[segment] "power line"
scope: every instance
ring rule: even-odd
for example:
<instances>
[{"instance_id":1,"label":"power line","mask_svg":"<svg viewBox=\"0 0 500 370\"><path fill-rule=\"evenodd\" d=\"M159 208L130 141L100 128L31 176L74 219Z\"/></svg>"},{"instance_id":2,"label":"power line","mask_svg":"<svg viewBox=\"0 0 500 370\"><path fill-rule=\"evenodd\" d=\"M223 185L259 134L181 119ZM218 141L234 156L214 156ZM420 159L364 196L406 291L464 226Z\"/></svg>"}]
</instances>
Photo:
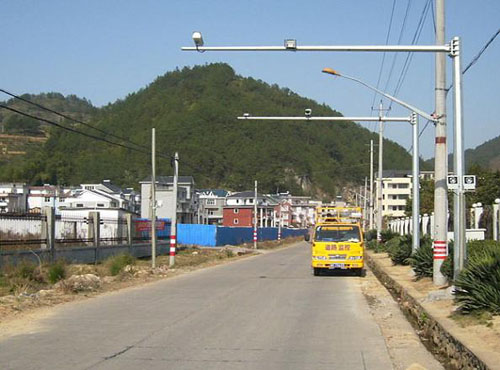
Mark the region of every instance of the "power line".
<instances>
[{"instance_id":1,"label":"power line","mask_svg":"<svg viewBox=\"0 0 500 370\"><path fill-rule=\"evenodd\" d=\"M390 18L389 24L386 36L385 44L387 45L389 40L391 30L393 21L394 12L395 8L396 0L393 0L392 8ZM377 90L379 87L381 78L385 62L386 52L383 52L383 55L378 78L376 86ZM375 91L374 94L371 106L374 107L376 96L379 94Z\"/></svg>"},{"instance_id":2,"label":"power line","mask_svg":"<svg viewBox=\"0 0 500 370\"><path fill-rule=\"evenodd\" d=\"M0 88L0 92L27 103L52 113L69 120L76 122L99 132L116 138L120 140L124 141L141 148L146 149L144 146L133 142L126 138L124 138L114 134L98 128L83 121L74 118L62 113L56 111L52 109L24 98L8 91L4 89Z\"/></svg>"},{"instance_id":3,"label":"power line","mask_svg":"<svg viewBox=\"0 0 500 370\"><path fill-rule=\"evenodd\" d=\"M406 26L406 23L411 5L411 0L408 0L404 18L403 21L398 39L398 45L400 45L402 40L403 33ZM385 85L383 90L387 92L388 85L391 79L392 75L398 55L400 53L395 53L393 59L389 74Z\"/></svg>"},{"instance_id":4,"label":"power line","mask_svg":"<svg viewBox=\"0 0 500 370\"><path fill-rule=\"evenodd\" d=\"M498 29L485 45L484 45L478 53L466 67L467 68L463 69L462 74L463 75L475 64L490 45L494 40L500 33L500 29ZM426 129L431 121L428 121L424 127L421 131L419 135L420 138ZM447 94L451 89L453 87L453 83L451 83L449 87L445 90Z\"/></svg>"},{"instance_id":5,"label":"power line","mask_svg":"<svg viewBox=\"0 0 500 370\"><path fill-rule=\"evenodd\" d=\"M62 125L53 121L43 118L24 112L18 110L11 107L6 106L0 103L0 108L2 108L24 116L37 120L44 122L51 125L73 133L79 134L92 139L131 150L139 152L145 154L150 155L150 151L146 151L136 148L127 146L123 144L114 142L107 139L90 134L68 127ZM170 156L167 156L160 154L160 156L170 159Z\"/></svg>"}]
</instances>

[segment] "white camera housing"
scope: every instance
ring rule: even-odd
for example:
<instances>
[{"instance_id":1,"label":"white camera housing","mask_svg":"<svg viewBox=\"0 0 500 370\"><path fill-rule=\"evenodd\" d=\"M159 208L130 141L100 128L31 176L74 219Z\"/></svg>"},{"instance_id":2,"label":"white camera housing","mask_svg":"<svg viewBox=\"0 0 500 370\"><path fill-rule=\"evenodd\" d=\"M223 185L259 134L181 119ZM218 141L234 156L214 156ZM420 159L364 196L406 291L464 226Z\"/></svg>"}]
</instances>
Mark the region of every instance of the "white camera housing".
<instances>
[{"instance_id":1,"label":"white camera housing","mask_svg":"<svg viewBox=\"0 0 500 370\"><path fill-rule=\"evenodd\" d=\"M305 116L307 117L311 117L312 113L312 109L305 109Z\"/></svg>"}]
</instances>

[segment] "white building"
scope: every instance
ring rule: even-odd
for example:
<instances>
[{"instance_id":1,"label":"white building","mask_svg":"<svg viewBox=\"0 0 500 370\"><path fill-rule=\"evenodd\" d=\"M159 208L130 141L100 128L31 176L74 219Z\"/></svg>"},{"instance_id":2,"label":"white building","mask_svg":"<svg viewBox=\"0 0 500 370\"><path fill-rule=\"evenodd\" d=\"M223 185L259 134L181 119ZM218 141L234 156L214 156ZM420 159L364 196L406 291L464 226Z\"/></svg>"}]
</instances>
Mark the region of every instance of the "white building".
<instances>
[{"instance_id":1,"label":"white building","mask_svg":"<svg viewBox=\"0 0 500 370\"><path fill-rule=\"evenodd\" d=\"M0 213L26 213L27 208L28 186L24 183L0 183Z\"/></svg>"},{"instance_id":2,"label":"white building","mask_svg":"<svg viewBox=\"0 0 500 370\"><path fill-rule=\"evenodd\" d=\"M395 170L384 170L383 173L382 200L382 216L385 217L395 218L405 216L405 212L407 201L412 195L412 175L411 171ZM434 180L434 171L420 171L419 176L420 180ZM377 211L378 207L378 173L375 174L376 180L374 185L375 189L374 210Z\"/></svg>"},{"instance_id":3,"label":"white building","mask_svg":"<svg viewBox=\"0 0 500 370\"><path fill-rule=\"evenodd\" d=\"M178 176L177 201L177 223L196 223L197 219L198 203L198 198L196 193L194 180L192 176ZM156 214L157 218L172 218L175 198L173 194L173 176L156 176L156 199L157 203ZM149 178L140 182L141 186L141 217L151 219L151 179Z\"/></svg>"},{"instance_id":4,"label":"white building","mask_svg":"<svg viewBox=\"0 0 500 370\"><path fill-rule=\"evenodd\" d=\"M66 206L66 199L71 196L71 190L65 190L59 187L51 185L46 184L42 186L30 186L27 201L27 211L30 213L41 213L44 207L51 207L55 209L55 214L60 214L60 207Z\"/></svg>"}]
</instances>

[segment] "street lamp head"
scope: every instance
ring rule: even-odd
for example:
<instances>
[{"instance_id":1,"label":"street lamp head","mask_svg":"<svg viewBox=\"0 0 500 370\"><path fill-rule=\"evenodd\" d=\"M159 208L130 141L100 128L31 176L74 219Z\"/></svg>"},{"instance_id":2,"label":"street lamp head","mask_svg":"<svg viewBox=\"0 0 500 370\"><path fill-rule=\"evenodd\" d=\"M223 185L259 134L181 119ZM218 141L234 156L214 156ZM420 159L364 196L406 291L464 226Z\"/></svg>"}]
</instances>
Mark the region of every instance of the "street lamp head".
<instances>
[{"instance_id":1,"label":"street lamp head","mask_svg":"<svg viewBox=\"0 0 500 370\"><path fill-rule=\"evenodd\" d=\"M500 198L496 198L494 202L497 204L500 204Z\"/></svg>"},{"instance_id":2,"label":"street lamp head","mask_svg":"<svg viewBox=\"0 0 500 370\"><path fill-rule=\"evenodd\" d=\"M336 76L341 76L340 73L339 73L331 68L325 68L321 71L324 73L329 74Z\"/></svg>"},{"instance_id":3,"label":"street lamp head","mask_svg":"<svg viewBox=\"0 0 500 370\"><path fill-rule=\"evenodd\" d=\"M192 38L194 42L196 47L200 47L204 45L203 37L202 36L201 32L196 31L192 33Z\"/></svg>"},{"instance_id":4,"label":"street lamp head","mask_svg":"<svg viewBox=\"0 0 500 370\"><path fill-rule=\"evenodd\" d=\"M247 118L251 116L250 115L249 113L245 113L244 112L243 117Z\"/></svg>"}]
</instances>

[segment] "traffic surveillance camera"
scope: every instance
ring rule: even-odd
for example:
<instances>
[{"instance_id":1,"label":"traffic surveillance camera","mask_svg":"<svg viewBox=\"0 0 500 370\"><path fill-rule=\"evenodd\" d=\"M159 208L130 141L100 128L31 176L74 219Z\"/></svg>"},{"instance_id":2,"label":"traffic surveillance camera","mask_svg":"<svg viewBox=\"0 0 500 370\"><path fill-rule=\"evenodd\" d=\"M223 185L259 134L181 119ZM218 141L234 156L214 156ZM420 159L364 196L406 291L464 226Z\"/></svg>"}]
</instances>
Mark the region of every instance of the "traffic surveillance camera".
<instances>
[{"instance_id":1,"label":"traffic surveillance camera","mask_svg":"<svg viewBox=\"0 0 500 370\"><path fill-rule=\"evenodd\" d=\"M305 109L305 116L307 117L311 117L312 113L312 109Z\"/></svg>"},{"instance_id":2,"label":"traffic surveillance camera","mask_svg":"<svg viewBox=\"0 0 500 370\"><path fill-rule=\"evenodd\" d=\"M196 47L200 47L204 45L203 37L202 36L201 32L196 31L192 33L192 38L194 42Z\"/></svg>"}]
</instances>

